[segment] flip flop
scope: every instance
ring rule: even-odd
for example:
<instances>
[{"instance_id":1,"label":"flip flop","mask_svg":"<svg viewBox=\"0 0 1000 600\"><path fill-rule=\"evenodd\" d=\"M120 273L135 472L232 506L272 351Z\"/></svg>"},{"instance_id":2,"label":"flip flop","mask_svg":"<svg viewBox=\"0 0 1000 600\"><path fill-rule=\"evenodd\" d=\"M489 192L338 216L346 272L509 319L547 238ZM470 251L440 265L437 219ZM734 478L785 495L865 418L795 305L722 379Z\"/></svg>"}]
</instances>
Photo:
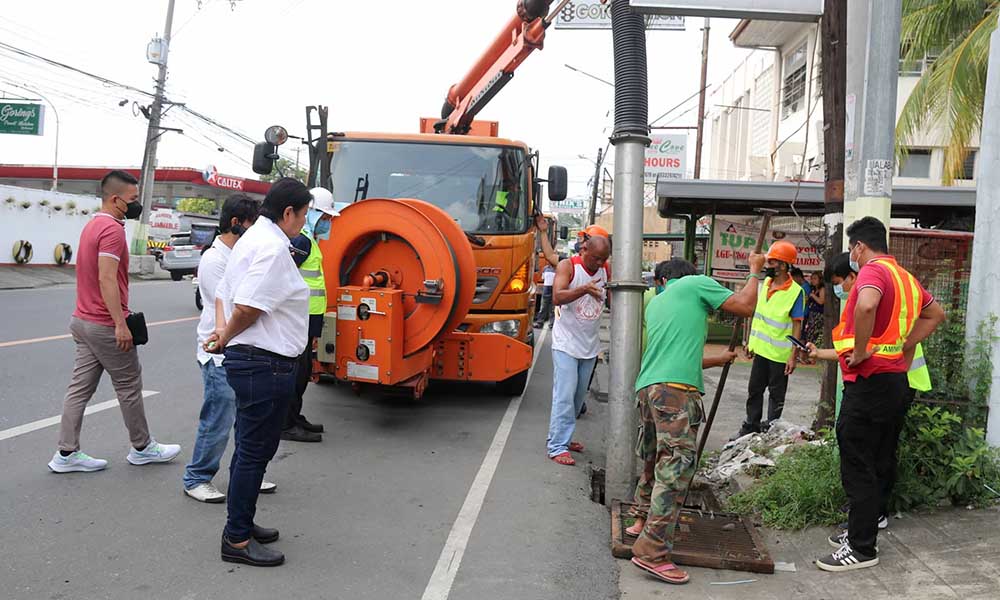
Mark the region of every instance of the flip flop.
<instances>
[{"instance_id":1,"label":"flip flop","mask_svg":"<svg viewBox=\"0 0 1000 600\"><path fill-rule=\"evenodd\" d=\"M683 584L689 582L689 575L676 567L673 563L668 562L657 565L653 563L649 563L633 556L631 562L644 571L656 578L667 583L674 584Z\"/></svg>"},{"instance_id":2,"label":"flip flop","mask_svg":"<svg viewBox=\"0 0 1000 600\"><path fill-rule=\"evenodd\" d=\"M586 447L581 443L573 441L575 442L571 442L568 446L568 450L572 452L583 453Z\"/></svg>"},{"instance_id":3,"label":"flip flop","mask_svg":"<svg viewBox=\"0 0 1000 600\"><path fill-rule=\"evenodd\" d=\"M559 464L568 466L572 466L576 464L576 462L568 452L563 452L563 453L550 457L550 459Z\"/></svg>"},{"instance_id":4,"label":"flip flop","mask_svg":"<svg viewBox=\"0 0 1000 600\"><path fill-rule=\"evenodd\" d=\"M626 528L625 531L628 534L637 537L641 534L644 527L637 530L635 529L636 525L633 525L633 526Z\"/></svg>"}]
</instances>

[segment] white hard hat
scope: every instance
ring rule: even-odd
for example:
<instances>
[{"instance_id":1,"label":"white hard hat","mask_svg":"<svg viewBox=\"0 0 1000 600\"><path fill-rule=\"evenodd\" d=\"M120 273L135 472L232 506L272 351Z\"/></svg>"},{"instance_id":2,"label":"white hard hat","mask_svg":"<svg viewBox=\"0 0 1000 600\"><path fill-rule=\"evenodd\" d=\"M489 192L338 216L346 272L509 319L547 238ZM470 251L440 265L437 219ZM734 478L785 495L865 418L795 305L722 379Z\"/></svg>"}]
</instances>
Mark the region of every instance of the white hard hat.
<instances>
[{"instance_id":1,"label":"white hard hat","mask_svg":"<svg viewBox=\"0 0 1000 600\"><path fill-rule=\"evenodd\" d=\"M339 212L334 207L334 201L332 193L324 187L316 187L309 190L313 197L312 208L319 210L331 216L338 216Z\"/></svg>"}]
</instances>

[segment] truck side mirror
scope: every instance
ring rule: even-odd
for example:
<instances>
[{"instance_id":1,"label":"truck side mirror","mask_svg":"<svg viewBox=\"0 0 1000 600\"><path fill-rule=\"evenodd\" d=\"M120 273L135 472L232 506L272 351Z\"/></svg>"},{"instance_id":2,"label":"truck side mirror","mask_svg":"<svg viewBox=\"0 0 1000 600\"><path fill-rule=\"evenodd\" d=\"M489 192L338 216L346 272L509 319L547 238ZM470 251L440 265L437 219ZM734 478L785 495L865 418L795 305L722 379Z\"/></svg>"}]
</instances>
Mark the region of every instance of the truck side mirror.
<instances>
[{"instance_id":1,"label":"truck side mirror","mask_svg":"<svg viewBox=\"0 0 1000 600\"><path fill-rule=\"evenodd\" d=\"M276 147L267 141L256 144L254 147L252 166L254 172L261 175L269 175L273 171L275 162L274 155L276 152Z\"/></svg>"},{"instance_id":2,"label":"truck side mirror","mask_svg":"<svg viewBox=\"0 0 1000 600\"><path fill-rule=\"evenodd\" d=\"M559 230L559 239L563 240L567 240L569 237L569 227L567 226L561 226Z\"/></svg>"},{"instance_id":3,"label":"truck side mirror","mask_svg":"<svg viewBox=\"0 0 1000 600\"><path fill-rule=\"evenodd\" d=\"M566 168L561 166L550 166L548 172L548 178L547 180L549 200L557 202L565 199L567 195L568 180Z\"/></svg>"}]
</instances>

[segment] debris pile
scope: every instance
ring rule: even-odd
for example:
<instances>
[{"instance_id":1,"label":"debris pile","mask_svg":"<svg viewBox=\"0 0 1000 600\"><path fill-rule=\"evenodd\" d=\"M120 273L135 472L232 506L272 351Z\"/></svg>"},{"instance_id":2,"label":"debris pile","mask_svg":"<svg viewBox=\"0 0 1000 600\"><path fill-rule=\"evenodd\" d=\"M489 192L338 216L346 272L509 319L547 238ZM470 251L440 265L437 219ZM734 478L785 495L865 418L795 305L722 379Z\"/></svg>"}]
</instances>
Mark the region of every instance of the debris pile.
<instances>
[{"instance_id":1,"label":"debris pile","mask_svg":"<svg viewBox=\"0 0 1000 600\"><path fill-rule=\"evenodd\" d=\"M733 477L739 473L775 466L774 460L794 446L807 443L814 444L822 443L810 429L780 419L772 422L767 432L748 434L726 444L717 458L708 459L703 469L702 476L709 482L716 485L728 483Z\"/></svg>"}]
</instances>

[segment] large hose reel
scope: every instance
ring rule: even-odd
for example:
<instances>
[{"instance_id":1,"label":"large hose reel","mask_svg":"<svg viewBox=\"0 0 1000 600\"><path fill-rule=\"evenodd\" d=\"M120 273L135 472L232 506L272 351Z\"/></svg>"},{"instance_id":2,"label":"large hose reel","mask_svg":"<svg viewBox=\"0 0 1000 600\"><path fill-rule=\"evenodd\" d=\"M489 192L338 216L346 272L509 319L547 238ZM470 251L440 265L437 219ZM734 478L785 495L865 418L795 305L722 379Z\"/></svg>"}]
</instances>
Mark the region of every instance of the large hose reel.
<instances>
[{"instance_id":1,"label":"large hose reel","mask_svg":"<svg viewBox=\"0 0 1000 600\"><path fill-rule=\"evenodd\" d=\"M388 274L388 280L377 286L398 289L404 293L405 311L405 336L403 342L403 355L408 356L429 346L440 336L457 328L471 307L475 291L476 267L471 247L462 228L443 211L430 203L413 199L367 199L344 209L334 221L329 240L322 243L328 298L336 286L366 286L366 276Z\"/></svg>"}]
</instances>

